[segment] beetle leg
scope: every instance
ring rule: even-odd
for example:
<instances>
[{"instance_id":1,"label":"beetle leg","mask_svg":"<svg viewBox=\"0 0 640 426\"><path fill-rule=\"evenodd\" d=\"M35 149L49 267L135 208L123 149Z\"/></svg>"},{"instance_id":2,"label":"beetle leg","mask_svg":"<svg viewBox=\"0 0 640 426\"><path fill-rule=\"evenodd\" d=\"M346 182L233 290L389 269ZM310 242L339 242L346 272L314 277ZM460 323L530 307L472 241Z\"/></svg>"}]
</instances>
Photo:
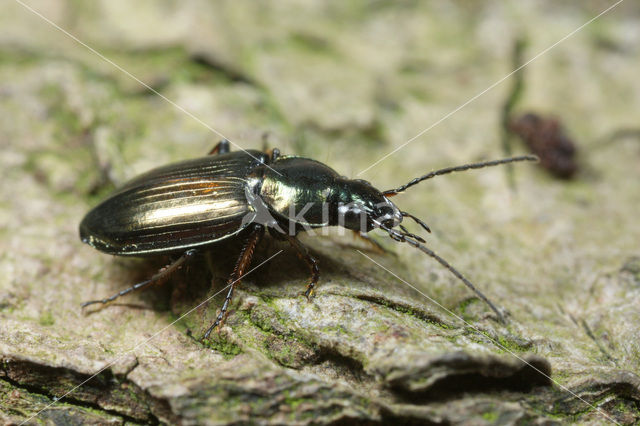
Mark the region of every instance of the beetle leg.
<instances>
[{"instance_id":1,"label":"beetle leg","mask_svg":"<svg viewBox=\"0 0 640 426\"><path fill-rule=\"evenodd\" d=\"M293 248L297 250L298 257L305 261L308 265L310 269L311 275L311 280L307 287L306 292L305 290L304 294L308 301L313 297L316 285L319 279L319 272L318 261L314 257L310 255L306 247L299 242L295 237L287 235L287 239Z\"/></svg>"},{"instance_id":2,"label":"beetle leg","mask_svg":"<svg viewBox=\"0 0 640 426\"><path fill-rule=\"evenodd\" d=\"M267 152L269 148L269 139L271 135L271 132L267 131L264 131L262 134L262 150L263 152Z\"/></svg>"},{"instance_id":3,"label":"beetle leg","mask_svg":"<svg viewBox=\"0 0 640 426\"><path fill-rule=\"evenodd\" d=\"M222 139L218 144L217 143L208 154L208 155L223 154L230 152L230 144L228 140L226 139Z\"/></svg>"},{"instance_id":4,"label":"beetle leg","mask_svg":"<svg viewBox=\"0 0 640 426\"><path fill-rule=\"evenodd\" d=\"M262 147L262 151L266 153L269 157L269 163L271 163L275 162L277 158L281 156L280 150L277 148L269 149L269 138L271 134L268 131L263 133L262 138L263 145Z\"/></svg>"},{"instance_id":5,"label":"beetle leg","mask_svg":"<svg viewBox=\"0 0 640 426\"><path fill-rule=\"evenodd\" d=\"M180 268L187 260L191 258L197 253L197 249L191 249L186 251L183 255L172 263L166 266L149 279L135 284L134 285L115 294L110 297L100 300L95 300L82 303L81 307L83 308L90 305L99 303L104 304L111 302L119 297L152 284L156 283L169 276Z\"/></svg>"},{"instance_id":6,"label":"beetle leg","mask_svg":"<svg viewBox=\"0 0 640 426\"><path fill-rule=\"evenodd\" d=\"M264 227L261 225L255 225L255 227L245 242L242 249L233 271L228 281L229 287L227 295L220 311L215 321L207 330L201 340L206 340L214 329L222 326L226 318L228 307L232 299L235 287L240 281L251 262L256 246L264 234Z\"/></svg>"},{"instance_id":7,"label":"beetle leg","mask_svg":"<svg viewBox=\"0 0 640 426\"><path fill-rule=\"evenodd\" d=\"M276 161L278 157L280 157L281 154L279 149L277 148L273 148L273 149L269 151L270 161L272 163Z\"/></svg>"}]
</instances>

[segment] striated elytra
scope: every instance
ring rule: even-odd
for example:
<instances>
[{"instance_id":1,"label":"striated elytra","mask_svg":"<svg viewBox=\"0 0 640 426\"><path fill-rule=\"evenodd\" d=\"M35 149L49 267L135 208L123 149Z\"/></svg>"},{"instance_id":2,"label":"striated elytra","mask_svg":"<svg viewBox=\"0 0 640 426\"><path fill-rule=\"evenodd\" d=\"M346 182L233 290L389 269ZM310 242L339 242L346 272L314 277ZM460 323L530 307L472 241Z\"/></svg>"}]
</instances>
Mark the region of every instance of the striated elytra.
<instances>
[{"instance_id":1,"label":"striated elytra","mask_svg":"<svg viewBox=\"0 0 640 426\"><path fill-rule=\"evenodd\" d=\"M327 226L342 226L368 239L366 234L375 229L382 229L394 240L407 243L434 258L468 286L503 320L501 313L478 289L447 262L425 246L422 238L408 231L401 223L404 217L409 217L430 233L428 226L414 215L400 210L389 198L426 179L447 173L520 161L537 161L535 156L523 156L453 167L431 172L395 189L381 192L366 181L345 178L324 164L308 158L281 155L276 148L267 153L254 150L230 152L229 141L223 140L214 147L207 156L156 168L131 180L86 214L80 225L80 236L83 242L105 253L123 256L145 256L157 254L182 253L179 258L152 277L105 299L86 302L83 306L98 303L107 303L125 294L161 280L179 268L200 250L214 250L217 242L231 238L241 238L244 242L229 281L229 290L219 314L202 338L207 339L212 330L223 323L235 286L249 267L255 249L267 228L273 237L288 241L310 268L311 278L304 295L310 299L319 278L318 263L295 237L299 232Z\"/></svg>"}]
</instances>

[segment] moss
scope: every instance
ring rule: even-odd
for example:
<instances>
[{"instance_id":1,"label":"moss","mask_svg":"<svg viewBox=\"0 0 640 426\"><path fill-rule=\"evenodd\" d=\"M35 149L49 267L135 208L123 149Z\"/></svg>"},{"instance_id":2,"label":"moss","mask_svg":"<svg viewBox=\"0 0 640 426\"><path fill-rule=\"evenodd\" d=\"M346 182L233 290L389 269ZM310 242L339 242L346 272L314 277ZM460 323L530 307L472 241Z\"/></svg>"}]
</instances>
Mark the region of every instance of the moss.
<instances>
[{"instance_id":1,"label":"moss","mask_svg":"<svg viewBox=\"0 0 640 426\"><path fill-rule=\"evenodd\" d=\"M492 423L496 422L500 414L494 411L490 411L482 414L482 418L486 421Z\"/></svg>"},{"instance_id":2,"label":"moss","mask_svg":"<svg viewBox=\"0 0 640 426\"><path fill-rule=\"evenodd\" d=\"M516 352L525 352L530 351L531 347L531 343L521 343L513 339L509 339L502 335L498 335L497 338L498 343L504 348L508 349L509 351Z\"/></svg>"},{"instance_id":3,"label":"moss","mask_svg":"<svg viewBox=\"0 0 640 426\"><path fill-rule=\"evenodd\" d=\"M279 324L279 319L276 312L265 306L255 305L250 312L238 311L234 313L237 318L234 323L252 326L247 328L241 325L234 329L246 344L260 351L279 364L286 367L298 369L309 363L310 360L316 356L316 345L305 338L300 333L293 331L283 332L277 330L288 330L288 327Z\"/></svg>"},{"instance_id":4,"label":"moss","mask_svg":"<svg viewBox=\"0 0 640 426\"><path fill-rule=\"evenodd\" d=\"M83 127L80 121L78 114L73 110L69 106L66 99L67 95L58 84L50 83L46 83L40 89L40 95L48 106L48 114L51 120L55 121L55 128L54 137L60 142L68 144L70 138L75 138L83 131Z\"/></svg>"},{"instance_id":5,"label":"moss","mask_svg":"<svg viewBox=\"0 0 640 426\"><path fill-rule=\"evenodd\" d=\"M440 321L435 317L402 304L395 303L381 296L364 296L360 295L356 297L361 300L374 302L391 310L397 312L410 316L420 321L425 322L436 327L447 330L454 329L455 327L449 324Z\"/></svg>"},{"instance_id":6,"label":"moss","mask_svg":"<svg viewBox=\"0 0 640 426\"><path fill-rule=\"evenodd\" d=\"M42 312L38 320L38 323L43 326L50 326L54 324L55 320L51 312L52 311L46 311Z\"/></svg>"},{"instance_id":7,"label":"moss","mask_svg":"<svg viewBox=\"0 0 640 426\"><path fill-rule=\"evenodd\" d=\"M527 352L531 350L531 343L526 341L519 342L514 338L509 338L501 334L493 335L484 330L467 327L465 334L468 339L477 343L484 344L491 343L495 349L501 353L516 353ZM482 336L487 337L483 340Z\"/></svg>"},{"instance_id":8,"label":"moss","mask_svg":"<svg viewBox=\"0 0 640 426\"><path fill-rule=\"evenodd\" d=\"M263 332L269 334L273 334L274 330L271 323L276 317L275 312L269 312L265 309L258 306L255 306L247 316L246 314L246 319L254 325Z\"/></svg>"},{"instance_id":9,"label":"moss","mask_svg":"<svg viewBox=\"0 0 640 426\"><path fill-rule=\"evenodd\" d=\"M459 303L456 309L456 311L460 313L461 317L466 321L471 321L475 318L467 312L467 309L472 305L479 301L479 299L475 298L466 298Z\"/></svg>"},{"instance_id":10,"label":"moss","mask_svg":"<svg viewBox=\"0 0 640 426\"><path fill-rule=\"evenodd\" d=\"M295 412L300 404L307 402L311 402L309 398L298 398L286 396L284 402L285 404L291 408L292 412L291 414L295 417L296 413Z\"/></svg>"},{"instance_id":11,"label":"moss","mask_svg":"<svg viewBox=\"0 0 640 426\"><path fill-rule=\"evenodd\" d=\"M224 355L226 359L230 359L241 353L242 353L242 348L236 344L231 342L223 337L223 336L215 332L210 335L209 339L203 342L204 346L214 350Z\"/></svg>"},{"instance_id":12,"label":"moss","mask_svg":"<svg viewBox=\"0 0 640 426\"><path fill-rule=\"evenodd\" d=\"M245 147L260 145L259 132L271 129L285 154L310 155L348 176L370 178L378 186L405 182L430 168L500 155L495 129L501 106L499 94L456 114L452 126L438 127L428 138L410 144L362 177L357 173L418 132L466 94L483 90L483 76L510 70L502 48L511 44L486 32L504 17L518 23L523 13L530 28L546 28L529 34L534 47L583 20L586 9L563 4L561 26L554 22L552 12L453 4L443 10L417 1L398 8L391 3L372 8L364 2L317 8L292 8L292 20L279 20L271 7L223 4L214 7L226 20L211 20L209 11L167 5L146 6L145 21L136 26L121 7L98 8L73 0L70 7L52 9L72 33L93 39L103 54ZM375 374L387 368L405 368L405 346L389 347L386 338L426 337L411 348L417 361L455 351L534 353L551 358L560 369L554 377L568 384L617 367L598 354L571 319L585 317L599 338L602 329L620 368L638 371L633 294L627 291L639 277L637 264L625 265L620 277L606 272L619 270L623 260L637 254L638 227L633 207L638 205L634 144L599 145L597 154L588 148L590 136L617 123L634 122L636 77L625 73L635 62L612 21L611 27L594 27L599 39L618 41L621 50L613 53L572 42L574 55L597 66L580 68L580 77L569 81L553 67L555 59L527 71L529 105L571 115L585 141L584 158L591 170L575 184L559 183L517 167L518 191L509 192L499 170L440 179L397 200L411 211L430 215L434 223L430 242L450 253L459 248L452 260L473 282L497 281L490 290L521 322L505 330L493 323L483 336L442 315L383 300L365 302L371 323L347 322L351 316L330 312L324 327L296 330L318 313L291 303L275 289L282 299L258 301L259 309L231 312L228 324L234 334L217 336L209 346L230 358L246 349L247 368L254 362L268 363L278 377L305 384L309 373L331 384L357 376L349 364L330 355L356 352ZM108 184L92 189L103 173L116 183L151 165L199 154L213 144L206 129L71 41L50 49L43 38L24 30L22 9L15 16L15 43L0 48L2 127L6 176L0 214L10 231L0 230L4 254L0 267L6 274L0 294L18 294L0 314L15 324L2 330L12 351L26 350L31 358L73 366L97 361L94 354L119 353L118 347L144 338L151 313L122 306L91 316L93 340L71 341L87 334L85 321L67 321L69 327L52 331L52 319L77 317L76 295L110 279L101 272L93 279L100 256L84 257L60 235L73 232L86 202L95 203L111 189ZM350 298L366 285L376 285L387 298L412 297L388 277L381 277L336 246L319 255L323 276L340 281ZM220 385L219 375L204 368L212 351L204 350L180 364L171 358L193 345L166 332L155 342L169 363L198 371L209 385L232 386L238 397L260 401L243 403L252 410L248 422L262 422L258 405L282 400L257 392L255 382ZM211 404L215 391L193 395L194 405L181 409L179 398L167 397L167 404L188 423L201 414L203 423L221 411L222 404ZM390 392L376 395L379 376L369 382L351 381L355 392L370 393L391 406L400 403L417 412L432 401L399 400ZM388 265L395 272L407 267L414 276L431 268L430 260L417 260L406 246ZM42 271L55 282L64 281L67 296L52 306L49 291L40 292L32 271ZM466 290L450 289L448 279L433 279L419 275L449 307ZM327 399L298 398L294 391L285 403L302 412L332 410ZM473 298L460 302L461 317L479 322L486 307ZM288 280L287 274L307 275L306 269L280 260L271 283ZM169 14L179 16L155 40L148 28ZM606 54L622 65L614 82L597 64L609 63ZM195 314L176 323L175 328L201 330L203 321ZM61 249L44 251L33 234L55 240ZM502 405L473 411L492 422ZM600 96L600 78L617 96ZM347 410L365 410L364 404L351 397ZM188 29L187 41L184 25L193 16L202 24ZM467 393L446 403L474 403ZM17 329L22 341L12 348L12 328ZM152 386L144 374L136 375L145 390ZM231 395L233 413L243 404ZM192 43L214 37L212 46ZM490 393L486 399L502 399L504 394ZM560 71L568 70L572 61L564 60ZM567 412L576 412L574 403L566 402ZM537 389L531 392L545 399L548 394ZM284 367L304 366L294 374ZM520 335L536 338L530 346ZM306 357L320 356L321 366ZM118 398L136 399L116 391ZM617 400L614 412L625 408ZM76 261L63 263L69 253ZM343 300L347 309L355 300ZM126 308L131 314L113 314Z\"/></svg>"},{"instance_id":13,"label":"moss","mask_svg":"<svg viewBox=\"0 0 640 426\"><path fill-rule=\"evenodd\" d=\"M322 36L313 34L306 32L297 32L290 35L289 41L288 45L289 45L300 50L306 54L311 54L315 55L322 54L335 54L337 53L327 39Z\"/></svg>"}]
</instances>

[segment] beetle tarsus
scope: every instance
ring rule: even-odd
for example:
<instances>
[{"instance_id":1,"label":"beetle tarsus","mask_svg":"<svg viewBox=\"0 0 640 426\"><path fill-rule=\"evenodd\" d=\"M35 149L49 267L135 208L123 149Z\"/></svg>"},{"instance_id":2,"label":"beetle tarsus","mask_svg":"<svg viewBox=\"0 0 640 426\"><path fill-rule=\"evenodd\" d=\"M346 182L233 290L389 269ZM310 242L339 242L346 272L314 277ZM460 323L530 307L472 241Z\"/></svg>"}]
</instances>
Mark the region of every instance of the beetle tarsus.
<instances>
[{"instance_id":1,"label":"beetle tarsus","mask_svg":"<svg viewBox=\"0 0 640 426\"><path fill-rule=\"evenodd\" d=\"M209 327L203 336L201 340L208 340L209 337L213 330L217 329L219 332L226 319L228 313L227 311L228 301L230 301L233 293L234 286L232 285L226 299L224 304L214 323Z\"/></svg>"},{"instance_id":2,"label":"beetle tarsus","mask_svg":"<svg viewBox=\"0 0 640 426\"><path fill-rule=\"evenodd\" d=\"M304 294L308 301L311 301L314 295L316 285L319 279L319 270L318 261L314 257L310 255L306 247L299 242L295 237L287 235L286 237L292 247L296 250L298 257L302 260L306 262L309 267L311 275L311 279Z\"/></svg>"},{"instance_id":3,"label":"beetle tarsus","mask_svg":"<svg viewBox=\"0 0 640 426\"><path fill-rule=\"evenodd\" d=\"M228 281L229 289L227 295L219 313L214 322L206 331L201 340L207 340L214 329L220 329L224 323L226 318L228 307L232 299L235 287L239 283L250 264L256 247L264 234L264 226L256 224L244 244L233 271Z\"/></svg>"},{"instance_id":4,"label":"beetle tarsus","mask_svg":"<svg viewBox=\"0 0 640 426\"><path fill-rule=\"evenodd\" d=\"M197 253L197 249L191 249L186 251L183 255L172 263L161 268L158 273L157 273L149 279L135 284L134 285L115 294L107 298L99 300L88 301L81 304L81 308L85 308L87 306L95 304L106 304L118 298L136 290L138 290L147 286L158 282L166 278L179 269L186 261Z\"/></svg>"},{"instance_id":5,"label":"beetle tarsus","mask_svg":"<svg viewBox=\"0 0 640 426\"><path fill-rule=\"evenodd\" d=\"M312 283L308 284L307 288L303 294L306 298L308 302L311 302L314 297L315 297L315 292L314 285L315 284Z\"/></svg>"}]
</instances>

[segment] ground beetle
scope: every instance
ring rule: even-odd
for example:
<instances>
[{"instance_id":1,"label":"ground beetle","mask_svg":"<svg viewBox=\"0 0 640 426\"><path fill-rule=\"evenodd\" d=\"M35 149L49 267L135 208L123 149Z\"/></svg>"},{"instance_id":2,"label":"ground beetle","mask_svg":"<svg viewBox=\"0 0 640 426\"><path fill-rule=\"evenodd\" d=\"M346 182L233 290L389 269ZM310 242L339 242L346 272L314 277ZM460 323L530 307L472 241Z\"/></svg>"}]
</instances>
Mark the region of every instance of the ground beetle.
<instances>
[{"instance_id":1,"label":"ground beetle","mask_svg":"<svg viewBox=\"0 0 640 426\"><path fill-rule=\"evenodd\" d=\"M223 140L212 149L208 156L156 168L131 180L86 215L80 225L80 236L83 242L105 253L124 256L143 256L156 254L183 253L179 258L152 277L108 298L84 303L82 307L96 303L107 303L123 295L163 279L179 268L199 251L231 237L244 238L242 249L229 280L230 288L218 316L202 338L207 339L213 329L222 324L237 283L249 266L255 249L266 229L277 239L288 241L310 268L311 279L304 294L309 299L319 278L318 263L295 237L300 231L329 226L342 226L366 237L366 233L377 228L383 230L394 240L407 243L434 258L468 286L502 319L500 311L470 282L447 262L422 244L424 240L406 229L401 223L404 217L409 217L430 233L428 226L414 215L400 210L389 198L426 179L448 173L520 161L537 161L535 156L515 157L442 169L417 178L398 188L381 192L366 181L344 178L324 164L311 159L292 156L281 156L277 148L267 153L254 150L230 152L229 141Z\"/></svg>"}]
</instances>

